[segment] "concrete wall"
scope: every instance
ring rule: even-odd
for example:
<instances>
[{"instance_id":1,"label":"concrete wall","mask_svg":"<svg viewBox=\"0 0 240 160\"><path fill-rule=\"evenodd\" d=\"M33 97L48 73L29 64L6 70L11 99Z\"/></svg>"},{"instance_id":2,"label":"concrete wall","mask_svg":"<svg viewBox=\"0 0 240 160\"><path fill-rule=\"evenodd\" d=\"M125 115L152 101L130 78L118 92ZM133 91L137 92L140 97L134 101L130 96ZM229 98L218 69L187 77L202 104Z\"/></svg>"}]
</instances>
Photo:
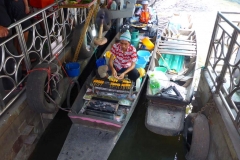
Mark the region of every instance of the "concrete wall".
<instances>
[{"instance_id":1,"label":"concrete wall","mask_svg":"<svg viewBox=\"0 0 240 160\"><path fill-rule=\"evenodd\" d=\"M239 135L233 124L233 123L224 106L220 98L217 94L212 94L211 89L213 88L211 82L209 79L207 72L202 71L200 80L196 98L198 105L193 108L194 112L196 112L200 110L206 103L212 100L215 102L215 105L211 105L211 107L207 107L205 111L203 112L207 118L209 116L210 121L209 125L210 129L210 147L208 157L209 160L235 160L240 159L239 153L240 149L239 145L237 144L240 144L240 140Z\"/></svg>"},{"instance_id":2,"label":"concrete wall","mask_svg":"<svg viewBox=\"0 0 240 160\"><path fill-rule=\"evenodd\" d=\"M0 118L0 157L7 160L8 159L27 159L27 158L33 150L34 149L38 139L39 139L44 130L43 124L41 120L41 116L40 114L33 111L27 104L26 100L26 96L24 93Z\"/></svg>"},{"instance_id":3,"label":"concrete wall","mask_svg":"<svg viewBox=\"0 0 240 160\"><path fill-rule=\"evenodd\" d=\"M57 112L50 114L42 114L35 112L32 108L28 106L26 99L26 94L24 91L15 102L11 105L7 111L3 113L0 117L0 159L8 160L12 159L21 160L29 159L28 158L34 149L38 141L46 128L51 121L54 117ZM62 53L60 57L59 56L60 61L68 60L71 59L70 48L68 45L65 50L65 57Z\"/></svg>"}]
</instances>

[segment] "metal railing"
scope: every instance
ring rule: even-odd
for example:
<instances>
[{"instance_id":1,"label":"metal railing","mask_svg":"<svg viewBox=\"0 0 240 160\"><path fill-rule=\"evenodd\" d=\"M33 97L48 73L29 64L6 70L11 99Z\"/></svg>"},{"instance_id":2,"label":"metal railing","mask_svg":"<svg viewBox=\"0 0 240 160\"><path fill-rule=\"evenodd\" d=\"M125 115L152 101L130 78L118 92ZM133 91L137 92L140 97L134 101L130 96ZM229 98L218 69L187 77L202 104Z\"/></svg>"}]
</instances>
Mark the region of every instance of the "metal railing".
<instances>
[{"instance_id":1,"label":"metal railing","mask_svg":"<svg viewBox=\"0 0 240 160\"><path fill-rule=\"evenodd\" d=\"M212 82L213 82L213 86L212 91L220 96L223 102L223 106L225 106L235 126L239 133L240 133L240 82L240 36L239 38L240 30L240 13L232 12L218 12L208 52L208 54L205 66L206 66Z\"/></svg>"},{"instance_id":2,"label":"metal railing","mask_svg":"<svg viewBox=\"0 0 240 160\"><path fill-rule=\"evenodd\" d=\"M68 9L58 8L56 3L36 12L13 24L8 27L9 31L15 30L15 33L9 36L5 41L0 44L0 53L1 57L0 62L0 117L25 90L24 84L26 80L27 76L27 72L32 69L35 65L41 63L45 61L49 62L53 61L57 57L54 55L64 53L63 50L69 42L71 38L70 36L74 26L78 22L76 21L83 22L86 18L86 9ZM32 24L23 29L21 24L28 20L34 20ZM26 40L25 42L24 33L28 31L29 33L27 42ZM18 47L12 43L16 41L19 44ZM23 70L26 70L25 75L23 74ZM38 62L32 62L33 60Z\"/></svg>"}]
</instances>

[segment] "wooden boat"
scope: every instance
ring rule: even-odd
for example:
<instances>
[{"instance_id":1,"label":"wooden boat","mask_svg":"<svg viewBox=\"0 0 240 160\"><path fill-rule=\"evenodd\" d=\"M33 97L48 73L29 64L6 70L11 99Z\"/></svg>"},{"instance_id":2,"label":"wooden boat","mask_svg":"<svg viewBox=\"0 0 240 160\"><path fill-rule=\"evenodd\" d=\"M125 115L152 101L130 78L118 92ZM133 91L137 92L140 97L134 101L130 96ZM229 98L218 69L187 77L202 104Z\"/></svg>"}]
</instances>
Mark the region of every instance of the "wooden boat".
<instances>
[{"instance_id":1,"label":"wooden boat","mask_svg":"<svg viewBox=\"0 0 240 160\"><path fill-rule=\"evenodd\" d=\"M177 34L173 34L170 28L170 22L169 25L160 32L161 37L156 43L155 49L153 55L151 66L149 67L149 71L154 71L156 67L163 66L169 71L163 74L164 78L159 80L161 87L157 93L152 93L150 85L151 77L148 81L148 84L146 94L147 99L149 99L148 105L148 109L146 115L145 126L151 131L158 134L168 136L174 136L179 134L183 130L184 126L184 122L186 110L187 105L190 103L193 95L194 87L194 83L196 78L197 62L197 48L196 35L195 30L187 27L186 29L179 29ZM177 73L176 71L176 64L171 65L171 63L178 63L180 57L183 64L180 64L181 68ZM189 21L189 27L192 27L191 21ZM170 55L173 61L169 60ZM175 72L168 72L173 70Z\"/></svg>"},{"instance_id":2,"label":"wooden boat","mask_svg":"<svg viewBox=\"0 0 240 160\"><path fill-rule=\"evenodd\" d=\"M120 121L112 114L107 113L105 114L98 114L98 112L89 109L84 111L84 107L89 104L90 101L84 99L92 99L94 98L89 98L88 91L90 91L89 86L95 76L95 72L93 70L85 82L74 103L72 106L72 113L69 113L69 116L73 123L67 138L58 158L59 160L72 158L70 159L100 159L102 160L107 159L118 140L126 126L130 118L134 111L137 104L144 85L147 81L147 76L143 77L141 85L138 91L139 92L135 92L135 99L129 104L118 103L117 105L113 98L110 100L108 97L111 107L115 109L118 107L117 112L120 108L123 112L124 111L126 118ZM104 53L109 50L118 38L120 34L117 34L116 36L109 45L106 49ZM101 96L101 98L96 100L100 101L107 97ZM126 94L131 95L133 94L126 92L122 92ZM147 70L150 65L147 65L145 69ZM101 92L103 93L103 91L99 91L98 98ZM95 88L91 90L97 90L97 87L93 87ZM93 99L91 102L95 103Z\"/></svg>"}]
</instances>

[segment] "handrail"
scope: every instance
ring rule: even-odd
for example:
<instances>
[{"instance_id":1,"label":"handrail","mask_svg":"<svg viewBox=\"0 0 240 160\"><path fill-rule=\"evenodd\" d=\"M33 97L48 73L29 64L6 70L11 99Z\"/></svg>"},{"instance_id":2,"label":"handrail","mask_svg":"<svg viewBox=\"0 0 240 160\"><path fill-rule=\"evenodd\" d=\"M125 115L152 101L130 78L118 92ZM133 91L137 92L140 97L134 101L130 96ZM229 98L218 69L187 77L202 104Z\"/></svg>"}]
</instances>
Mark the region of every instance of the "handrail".
<instances>
[{"instance_id":1,"label":"handrail","mask_svg":"<svg viewBox=\"0 0 240 160\"><path fill-rule=\"evenodd\" d=\"M240 93L239 95L240 87L240 59L236 59L240 52L240 43L238 35L240 34L240 20L236 21L231 21L229 18L234 16L239 19L240 13L236 12L218 12L213 31L209 49L206 62L206 66L210 77L213 84L215 84L215 91L214 89L215 94L219 94L220 97L223 102L223 106L229 114L235 126L240 134L240 106L236 106L240 104ZM238 75L236 78L235 73L237 71L239 71ZM225 42L227 38L227 42L230 40L230 44ZM210 74L211 70L214 75ZM236 83L237 79L239 81Z\"/></svg>"},{"instance_id":2,"label":"handrail","mask_svg":"<svg viewBox=\"0 0 240 160\"><path fill-rule=\"evenodd\" d=\"M8 28L9 30L16 29L16 33L7 38L5 41L0 44L0 54L1 52L0 60L0 116L12 105L25 90L25 87L21 88L21 84L26 80L27 76L28 75L22 76L23 63L28 71L33 67L31 61L31 55L35 56L37 60L41 63L45 61L52 62L55 58L55 53L64 54L62 52L64 48L68 45L69 41L69 37L72 31L74 19L76 24L78 19L81 19L81 23L86 18L84 14L79 14L83 9L76 9L70 12L70 9L57 8L56 10L51 13L48 12L49 9L57 5L57 3L54 3L38 11L29 15L22 19L12 24ZM33 19L36 15L41 15L42 17L36 20L29 26L22 28L21 24L27 20ZM19 43L21 52L19 54L13 44L13 38L18 38ZM43 23L47 34L40 33L38 28L42 25L39 23ZM29 39L26 44L23 33L29 29Z\"/></svg>"}]
</instances>

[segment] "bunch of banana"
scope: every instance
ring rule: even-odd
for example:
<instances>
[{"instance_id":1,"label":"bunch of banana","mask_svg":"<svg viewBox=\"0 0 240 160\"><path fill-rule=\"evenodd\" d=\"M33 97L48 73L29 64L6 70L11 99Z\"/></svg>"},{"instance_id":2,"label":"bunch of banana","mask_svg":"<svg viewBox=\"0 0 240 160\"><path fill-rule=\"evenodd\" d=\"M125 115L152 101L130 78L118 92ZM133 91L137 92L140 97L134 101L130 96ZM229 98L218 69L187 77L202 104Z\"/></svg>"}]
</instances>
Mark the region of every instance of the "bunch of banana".
<instances>
[{"instance_id":1,"label":"bunch of banana","mask_svg":"<svg viewBox=\"0 0 240 160\"><path fill-rule=\"evenodd\" d=\"M93 85L96 86L100 86L104 84L104 81L102 80L94 79L93 81Z\"/></svg>"},{"instance_id":2,"label":"bunch of banana","mask_svg":"<svg viewBox=\"0 0 240 160\"><path fill-rule=\"evenodd\" d=\"M121 89L131 89L131 84L121 84Z\"/></svg>"},{"instance_id":3,"label":"bunch of banana","mask_svg":"<svg viewBox=\"0 0 240 160\"><path fill-rule=\"evenodd\" d=\"M109 76L108 78L110 82L118 82L118 79L112 76Z\"/></svg>"},{"instance_id":4,"label":"bunch of banana","mask_svg":"<svg viewBox=\"0 0 240 160\"><path fill-rule=\"evenodd\" d=\"M131 80L127 79L123 79L122 82L123 83L131 84Z\"/></svg>"},{"instance_id":5,"label":"bunch of banana","mask_svg":"<svg viewBox=\"0 0 240 160\"><path fill-rule=\"evenodd\" d=\"M110 85L111 89L112 88L114 87L119 88L121 84L119 83L117 83L111 82Z\"/></svg>"}]
</instances>

